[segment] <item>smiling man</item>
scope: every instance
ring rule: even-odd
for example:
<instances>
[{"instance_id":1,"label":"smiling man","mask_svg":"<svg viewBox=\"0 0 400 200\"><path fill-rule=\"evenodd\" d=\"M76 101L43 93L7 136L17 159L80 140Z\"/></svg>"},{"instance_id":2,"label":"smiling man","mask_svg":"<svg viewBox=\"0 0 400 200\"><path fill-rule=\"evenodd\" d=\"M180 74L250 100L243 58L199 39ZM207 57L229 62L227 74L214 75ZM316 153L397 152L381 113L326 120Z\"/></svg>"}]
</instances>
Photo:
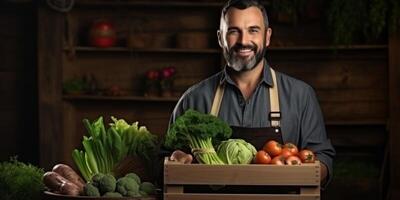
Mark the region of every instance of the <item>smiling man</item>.
<instances>
[{"instance_id":1,"label":"smiling man","mask_svg":"<svg viewBox=\"0 0 400 200\"><path fill-rule=\"evenodd\" d=\"M282 143L294 143L301 149L307 148L313 151L321 162L321 183L325 185L332 176L332 164L335 151L327 137L322 114L314 90L306 83L282 73L276 72L269 66L265 58L270 41L272 30L269 26L266 10L257 0L232 0L227 2L221 12L220 27L217 33L220 45L227 64L222 71L207 79L193 86L186 91L177 104L171 117L171 124L179 116L191 108L204 113L209 113L219 117L229 124L233 130L233 137L245 139L259 149L269 140L276 140ZM176 149L170 158L186 163L191 157L184 152Z\"/></svg>"}]
</instances>

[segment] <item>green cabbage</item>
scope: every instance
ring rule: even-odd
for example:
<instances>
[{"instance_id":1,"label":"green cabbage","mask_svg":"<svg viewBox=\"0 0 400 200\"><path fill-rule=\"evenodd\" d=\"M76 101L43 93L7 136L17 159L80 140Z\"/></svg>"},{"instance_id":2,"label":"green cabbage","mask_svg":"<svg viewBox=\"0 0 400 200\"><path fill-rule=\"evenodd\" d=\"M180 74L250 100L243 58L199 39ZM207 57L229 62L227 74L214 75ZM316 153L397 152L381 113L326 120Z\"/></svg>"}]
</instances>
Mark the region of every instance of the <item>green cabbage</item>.
<instances>
[{"instance_id":1,"label":"green cabbage","mask_svg":"<svg viewBox=\"0 0 400 200\"><path fill-rule=\"evenodd\" d=\"M220 142L222 143L217 147L217 153L219 157L224 163L229 164L247 164L251 163L252 159L253 159L257 152L256 148L251 144L242 139L231 139Z\"/></svg>"}]
</instances>

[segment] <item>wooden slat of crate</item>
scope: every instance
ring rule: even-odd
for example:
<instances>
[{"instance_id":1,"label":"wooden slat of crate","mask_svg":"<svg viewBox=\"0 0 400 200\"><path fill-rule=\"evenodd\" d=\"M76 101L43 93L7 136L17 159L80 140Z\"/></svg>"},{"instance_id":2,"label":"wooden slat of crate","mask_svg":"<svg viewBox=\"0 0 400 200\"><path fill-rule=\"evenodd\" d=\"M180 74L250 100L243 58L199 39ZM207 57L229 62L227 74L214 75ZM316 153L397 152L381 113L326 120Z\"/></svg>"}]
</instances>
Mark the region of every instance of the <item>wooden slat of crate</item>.
<instances>
[{"instance_id":1,"label":"wooden slat of crate","mask_svg":"<svg viewBox=\"0 0 400 200\"><path fill-rule=\"evenodd\" d=\"M164 183L170 185L178 185L182 184L191 185L219 184L224 185L264 185L287 186L319 186L320 182L320 167L319 162L311 164L304 164L296 166L260 165L253 164L251 165L208 165L196 164L184 165L169 161L166 158L164 166Z\"/></svg>"},{"instance_id":2,"label":"wooden slat of crate","mask_svg":"<svg viewBox=\"0 0 400 200\"><path fill-rule=\"evenodd\" d=\"M166 194L164 195L164 199L168 199L191 200L249 200L247 199L256 200L300 200L298 199L305 200L315 200L320 199L319 195L314 194L314 195L309 194L305 195L279 194L267 194L269 195L263 194L219 194L197 193L192 193L178 194L174 193L176 194Z\"/></svg>"}]
</instances>

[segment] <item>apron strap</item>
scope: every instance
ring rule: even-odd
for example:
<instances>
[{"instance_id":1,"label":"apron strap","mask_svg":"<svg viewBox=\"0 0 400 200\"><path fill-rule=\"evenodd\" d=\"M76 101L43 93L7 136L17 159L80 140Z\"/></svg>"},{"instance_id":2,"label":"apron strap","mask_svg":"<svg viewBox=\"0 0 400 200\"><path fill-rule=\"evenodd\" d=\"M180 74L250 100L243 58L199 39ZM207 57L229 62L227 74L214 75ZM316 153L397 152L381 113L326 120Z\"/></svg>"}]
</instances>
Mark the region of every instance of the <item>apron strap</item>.
<instances>
[{"instance_id":1,"label":"apron strap","mask_svg":"<svg viewBox=\"0 0 400 200\"><path fill-rule=\"evenodd\" d=\"M269 119L271 122L271 126L274 127L278 127L280 126L280 122L281 116L279 104L278 86L277 84L275 71L271 68L270 69L273 81L273 83L272 87L269 87L270 103L270 108Z\"/></svg>"},{"instance_id":2,"label":"apron strap","mask_svg":"<svg viewBox=\"0 0 400 200\"><path fill-rule=\"evenodd\" d=\"M280 125L281 113L280 114L279 99L278 90L275 71L271 68L270 69L271 74L273 81L273 86L269 88L270 102L270 109L269 118L272 127L279 127ZM218 116L224 92L225 87L225 83L222 83L217 86L210 113L211 115Z\"/></svg>"},{"instance_id":3,"label":"apron strap","mask_svg":"<svg viewBox=\"0 0 400 200\"><path fill-rule=\"evenodd\" d=\"M220 108L224 92L225 87L225 83L222 83L218 84L213 101L211 109L210 114L215 116L218 117L218 115Z\"/></svg>"}]
</instances>

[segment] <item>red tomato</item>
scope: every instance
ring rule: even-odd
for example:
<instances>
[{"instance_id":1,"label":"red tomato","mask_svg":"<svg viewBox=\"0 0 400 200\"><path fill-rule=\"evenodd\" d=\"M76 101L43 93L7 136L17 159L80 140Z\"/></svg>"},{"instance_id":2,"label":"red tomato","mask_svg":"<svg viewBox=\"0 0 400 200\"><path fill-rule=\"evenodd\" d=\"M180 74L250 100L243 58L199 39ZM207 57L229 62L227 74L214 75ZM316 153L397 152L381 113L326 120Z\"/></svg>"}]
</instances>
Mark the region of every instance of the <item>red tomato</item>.
<instances>
[{"instance_id":1,"label":"red tomato","mask_svg":"<svg viewBox=\"0 0 400 200\"><path fill-rule=\"evenodd\" d=\"M112 23L105 20L101 20L93 23L92 27L90 28L89 39L90 44L96 47L100 47L104 48L114 46L116 42L116 32Z\"/></svg>"},{"instance_id":2,"label":"red tomato","mask_svg":"<svg viewBox=\"0 0 400 200\"><path fill-rule=\"evenodd\" d=\"M295 156L289 156L285 161L286 164L289 165L300 165L301 163L301 161L299 157Z\"/></svg>"},{"instance_id":3,"label":"red tomato","mask_svg":"<svg viewBox=\"0 0 400 200\"><path fill-rule=\"evenodd\" d=\"M296 155L298 154L298 150L297 146L292 143L284 143L286 144L282 147L285 148L289 149L292 154L292 155Z\"/></svg>"},{"instance_id":4,"label":"red tomato","mask_svg":"<svg viewBox=\"0 0 400 200\"><path fill-rule=\"evenodd\" d=\"M299 157L303 163L314 163L315 161L315 154L310 150L304 149L300 151L298 155L299 155Z\"/></svg>"},{"instance_id":5,"label":"red tomato","mask_svg":"<svg viewBox=\"0 0 400 200\"><path fill-rule=\"evenodd\" d=\"M278 165L284 165L285 163L284 164L285 160L284 157L279 155L279 156L274 157L271 161L271 164Z\"/></svg>"},{"instance_id":6,"label":"red tomato","mask_svg":"<svg viewBox=\"0 0 400 200\"><path fill-rule=\"evenodd\" d=\"M277 156L281 153L282 149L281 143L280 145L277 141L271 140L269 141L263 146L263 150L267 152L267 153L273 157Z\"/></svg>"},{"instance_id":7,"label":"red tomato","mask_svg":"<svg viewBox=\"0 0 400 200\"><path fill-rule=\"evenodd\" d=\"M271 162L271 158L268 153L263 150L259 150L261 151L258 151L255 157L255 163L258 164L269 164Z\"/></svg>"},{"instance_id":8,"label":"red tomato","mask_svg":"<svg viewBox=\"0 0 400 200\"><path fill-rule=\"evenodd\" d=\"M294 155L290 149L288 148L283 148L280 155L286 159L287 158L293 155Z\"/></svg>"}]
</instances>

